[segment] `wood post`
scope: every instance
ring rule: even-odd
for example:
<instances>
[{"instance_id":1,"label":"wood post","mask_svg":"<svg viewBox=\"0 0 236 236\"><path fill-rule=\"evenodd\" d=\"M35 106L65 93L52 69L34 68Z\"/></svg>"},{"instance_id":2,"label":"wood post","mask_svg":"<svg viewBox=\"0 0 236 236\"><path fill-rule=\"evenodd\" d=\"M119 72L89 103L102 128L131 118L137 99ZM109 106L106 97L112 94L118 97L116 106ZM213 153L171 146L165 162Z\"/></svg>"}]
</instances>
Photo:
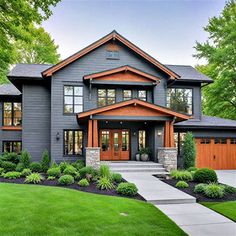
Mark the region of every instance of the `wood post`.
<instances>
[{"instance_id":1,"label":"wood post","mask_svg":"<svg viewBox=\"0 0 236 236\"><path fill-rule=\"evenodd\" d=\"M93 147L98 147L98 124L97 120L93 120Z\"/></svg>"},{"instance_id":2,"label":"wood post","mask_svg":"<svg viewBox=\"0 0 236 236\"><path fill-rule=\"evenodd\" d=\"M92 138L93 134L93 121L92 120L88 120L88 144L87 145L88 147L92 147L93 146L93 142Z\"/></svg>"},{"instance_id":3,"label":"wood post","mask_svg":"<svg viewBox=\"0 0 236 236\"><path fill-rule=\"evenodd\" d=\"M174 131L173 122L169 121L166 121L165 123L164 138L164 146L167 147L174 147Z\"/></svg>"},{"instance_id":4,"label":"wood post","mask_svg":"<svg viewBox=\"0 0 236 236\"><path fill-rule=\"evenodd\" d=\"M170 147L174 147L175 146L174 141L174 127L173 122L170 122L169 134L170 138L170 144L169 142Z\"/></svg>"}]
</instances>

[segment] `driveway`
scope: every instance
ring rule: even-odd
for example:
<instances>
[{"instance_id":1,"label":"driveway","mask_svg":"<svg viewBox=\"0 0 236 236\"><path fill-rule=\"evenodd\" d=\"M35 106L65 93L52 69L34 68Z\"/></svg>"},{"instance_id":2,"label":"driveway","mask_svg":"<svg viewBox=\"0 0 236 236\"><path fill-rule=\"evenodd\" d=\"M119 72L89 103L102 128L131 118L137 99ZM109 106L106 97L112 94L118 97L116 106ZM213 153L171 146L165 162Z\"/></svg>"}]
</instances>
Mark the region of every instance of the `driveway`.
<instances>
[{"instance_id":1,"label":"driveway","mask_svg":"<svg viewBox=\"0 0 236 236\"><path fill-rule=\"evenodd\" d=\"M218 181L221 183L226 184L232 186L236 188L236 170L217 170L216 172L218 177Z\"/></svg>"}]
</instances>

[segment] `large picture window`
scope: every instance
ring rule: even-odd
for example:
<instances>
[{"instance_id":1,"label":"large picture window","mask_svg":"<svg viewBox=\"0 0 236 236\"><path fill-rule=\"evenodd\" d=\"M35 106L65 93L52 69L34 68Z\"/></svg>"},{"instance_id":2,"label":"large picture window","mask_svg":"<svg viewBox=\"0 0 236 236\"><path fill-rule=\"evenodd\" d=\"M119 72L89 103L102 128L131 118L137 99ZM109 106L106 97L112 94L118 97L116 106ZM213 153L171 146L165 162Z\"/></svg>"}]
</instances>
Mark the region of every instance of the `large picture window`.
<instances>
[{"instance_id":1,"label":"large picture window","mask_svg":"<svg viewBox=\"0 0 236 236\"><path fill-rule=\"evenodd\" d=\"M64 86L64 113L67 114L72 114L76 113L84 111L83 110L83 87L81 86Z\"/></svg>"},{"instance_id":2,"label":"large picture window","mask_svg":"<svg viewBox=\"0 0 236 236\"><path fill-rule=\"evenodd\" d=\"M21 152L22 148L22 143L19 141L3 141L3 152L14 152L18 154Z\"/></svg>"},{"instance_id":3,"label":"large picture window","mask_svg":"<svg viewBox=\"0 0 236 236\"><path fill-rule=\"evenodd\" d=\"M116 96L115 89L98 89L98 107L100 107L108 105L114 104L116 100Z\"/></svg>"},{"instance_id":4,"label":"large picture window","mask_svg":"<svg viewBox=\"0 0 236 236\"><path fill-rule=\"evenodd\" d=\"M21 126L22 120L22 108L21 103L15 102L4 102L3 107L4 107L3 110L4 110L3 113L4 116L3 123L4 126Z\"/></svg>"},{"instance_id":5,"label":"large picture window","mask_svg":"<svg viewBox=\"0 0 236 236\"><path fill-rule=\"evenodd\" d=\"M83 131L79 130L65 130L64 133L64 155L67 156L82 155L83 143Z\"/></svg>"},{"instance_id":6,"label":"large picture window","mask_svg":"<svg viewBox=\"0 0 236 236\"><path fill-rule=\"evenodd\" d=\"M191 115L192 113L192 89L174 88L168 88L167 93L167 107L174 110L178 112L185 113Z\"/></svg>"},{"instance_id":7,"label":"large picture window","mask_svg":"<svg viewBox=\"0 0 236 236\"><path fill-rule=\"evenodd\" d=\"M139 150L143 148L146 148L146 130L139 130L138 135L138 146Z\"/></svg>"}]
</instances>

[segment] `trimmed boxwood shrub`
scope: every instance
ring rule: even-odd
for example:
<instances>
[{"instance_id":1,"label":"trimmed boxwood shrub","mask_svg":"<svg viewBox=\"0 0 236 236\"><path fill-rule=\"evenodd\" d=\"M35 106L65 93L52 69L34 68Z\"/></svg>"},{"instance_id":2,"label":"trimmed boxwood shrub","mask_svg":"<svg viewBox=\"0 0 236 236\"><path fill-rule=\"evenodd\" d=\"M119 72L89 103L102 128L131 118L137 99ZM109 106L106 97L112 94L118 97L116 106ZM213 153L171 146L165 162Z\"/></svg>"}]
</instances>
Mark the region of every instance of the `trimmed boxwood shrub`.
<instances>
[{"instance_id":1,"label":"trimmed boxwood shrub","mask_svg":"<svg viewBox=\"0 0 236 236\"><path fill-rule=\"evenodd\" d=\"M11 153L4 153L2 159L3 161L7 161L17 164L19 163L19 158L18 154L14 152L9 152Z\"/></svg>"},{"instance_id":2,"label":"trimmed boxwood shrub","mask_svg":"<svg viewBox=\"0 0 236 236\"><path fill-rule=\"evenodd\" d=\"M207 168L201 168L203 169L198 169L194 174L194 181L201 183L217 182L217 176L215 171Z\"/></svg>"},{"instance_id":3,"label":"trimmed boxwood shrub","mask_svg":"<svg viewBox=\"0 0 236 236\"><path fill-rule=\"evenodd\" d=\"M32 172L41 172L42 171L42 167L40 163L36 162L32 162L31 164L30 162L30 168Z\"/></svg>"},{"instance_id":4,"label":"trimmed boxwood shrub","mask_svg":"<svg viewBox=\"0 0 236 236\"><path fill-rule=\"evenodd\" d=\"M15 171L16 169L16 164L8 161L2 161L1 163L1 167L4 168L5 173L6 172Z\"/></svg>"},{"instance_id":5,"label":"trimmed boxwood shrub","mask_svg":"<svg viewBox=\"0 0 236 236\"><path fill-rule=\"evenodd\" d=\"M199 184L197 184L194 189L194 192L197 193L202 193L202 195L205 191L205 187L206 189L207 184L201 183Z\"/></svg>"},{"instance_id":6,"label":"trimmed boxwood shrub","mask_svg":"<svg viewBox=\"0 0 236 236\"><path fill-rule=\"evenodd\" d=\"M209 197L210 198L222 198L224 195L224 187L221 185L213 183L209 183L211 184L206 185L204 192L205 196Z\"/></svg>"},{"instance_id":7,"label":"trimmed boxwood shrub","mask_svg":"<svg viewBox=\"0 0 236 236\"><path fill-rule=\"evenodd\" d=\"M25 169L24 164L22 163L18 163L16 167L16 171L21 172Z\"/></svg>"},{"instance_id":8,"label":"trimmed boxwood shrub","mask_svg":"<svg viewBox=\"0 0 236 236\"><path fill-rule=\"evenodd\" d=\"M172 170L170 174L172 178L178 180L191 181L193 178L192 174L190 172L183 170L184 171L180 170L174 170L173 172Z\"/></svg>"},{"instance_id":9,"label":"trimmed boxwood shrub","mask_svg":"<svg viewBox=\"0 0 236 236\"><path fill-rule=\"evenodd\" d=\"M79 186L84 187L88 187L89 185L89 184L88 180L84 178L85 179L81 179L78 183Z\"/></svg>"},{"instance_id":10,"label":"trimmed boxwood shrub","mask_svg":"<svg viewBox=\"0 0 236 236\"><path fill-rule=\"evenodd\" d=\"M178 188L188 188L189 186L187 182L183 181L178 181L175 186Z\"/></svg>"},{"instance_id":11,"label":"trimmed boxwood shrub","mask_svg":"<svg viewBox=\"0 0 236 236\"><path fill-rule=\"evenodd\" d=\"M75 176L76 172L77 174L77 169L71 165L69 165L64 169L63 173L66 175L70 175Z\"/></svg>"},{"instance_id":12,"label":"trimmed boxwood shrub","mask_svg":"<svg viewBox=\"0 0 236 236\"><path fill-rule=\"evenodd\" d=\"M107 178L107 177L103 177L98 180L97 188L102 190L106 189L104 190L109 190L114 188L114 186L110 179Z\"/></svg>"},{"instance_id":13,"label":"trimmed boxwood shrub","mask_svg":"<svg viewBox=\"0 0 236 236\"><path fill-rule=\"evenodd\" d=\"M133 196L137 195L138 190L135 184L131 183L127 183L127 182L125 183L120 183L117 188L116 190L118 194L121 194L127 196Z\"/></svg>"},{"instance_id":14,"label":"trimmed boxwood shrub","mask_svg":"<svg viewBox=\"0 0 236 236\"><path fill-rule=\"evenodd\" d=\"M93 167L89 166L85 167L84 167L79 170L79 172L81 176L81 178L86 178L86 176L87 174L92 175L93 178L97 173L97 172Z\"/></svg>"},{"instance_id":15,"label":"trimmed boxwood shrub","mask_svg":"<svg viewBox=\"0 0 236 236\"><path fill-rule=\"evenodd\" d=\"M58 183L62 185L70 185L74 183L74 179L72 175L63 175L58 179Z\"/></svg>"},{"instance_id":16,"label":"trimmed boxwood shrub","mask_svg":"<svg viewBox=\"0 0 236 236\"><path fill-rule=\"evenodd\" d=\"M38 173L33 173L29 175L28 175L25 180L25 183L31 183L36 184L40 183L43 179L43 177Z\"/></svg>"},{"instance_id":17,"label":"trimmed boxwood shrub","mask_svg":"<svg viewBox=\"0 0 236 236\"><path fill-rule=\"evenodd\" d=\"M21 176L25 177L31 174L31 172L32 174L31 169L27 168L25 169L21 172Z\"/></svg>"},{"instance_id":18,"label":"trimmed boxwood shrub","mask_svg":"<svg viewBox=\"0 0 236 236\"><path fill-rule=\"evenodd\" d=\"M13 172L8 172L4 174L4 178L11 179L16 179L21 177L21 172L11 171Z\"/></svg>"},{"instance_id":19,"label":"trimmed boxwood shrub","mask_svg":"<svg viewBox=\"0 0 236 236\"><path fill-rule=\"evenodd\" d=\"M122 181L122 175L118 173L112 173L112 181L113 181L117 183L123 182Z\"/></svg>"},{"instance_id":20,"label":"trimmed boxwood shrub","mask_svg":"<svg viewBox=\"0 0 236 236\"><path fill-rule=\"evenodd\" d=\"M49 168L50 164L50 159L49 154L47 150L44 150L44 152L42 154L41 164L42 170L45 174Z\"/></svg>"},{"instance_id":21,"label":"trimmed boxwood shrub","mask_svg":"<svg viewBox=\"0 0 236 236\"><path fill-rule=\"evenodd\" d=\"M48 169L47 174L48 176L52 176L56 177L56 178L60 176L61 172L59 167L52 167Z\"/></svg>"}]
</instances>

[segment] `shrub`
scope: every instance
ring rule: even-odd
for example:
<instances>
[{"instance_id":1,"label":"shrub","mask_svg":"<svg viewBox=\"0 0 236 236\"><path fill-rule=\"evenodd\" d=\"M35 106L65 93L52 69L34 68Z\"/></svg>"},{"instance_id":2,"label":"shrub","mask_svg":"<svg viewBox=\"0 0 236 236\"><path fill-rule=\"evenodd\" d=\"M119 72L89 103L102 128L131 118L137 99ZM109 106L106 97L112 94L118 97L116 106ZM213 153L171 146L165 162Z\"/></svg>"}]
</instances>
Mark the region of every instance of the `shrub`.
<instances>
[{"instance_id":1,"label":"shrub","mask_svg":"<svg viewBox=\"0 0 236 236\"><path fill-rule=\"evenodd\" d=\"M59 184L64 185L70 185L74 183L74 179L72 175L62 175L58 180Z\"/></svg>"},{"instance_id":2,"label":"shrub","mask_svg":"<svg viewBox=\"0 0 236 236\"><path fill-rule=\"evenodd\" d=\"M69 164L68 162L62 161L64 162L60 162L59 167L62 173L64 171Z\"/></svg>"},{"instance_id":3,"label":"shrub","mask_svg":"<svg viewBox=\"0 0 236 236\"><path fill-rule=\"evenodd\" d=\"M114 187L113 183L106 177L103 177L98 180L97 188L101 189L102 190L106 189L105 190L113 189Z\"/></svg>"},{"instance_id":4,"label":"shrub","mask_svg":"<svg viewBox=\"0 0 236 236\"><path fill-rule=\"evenodd\" d=\"M16 179L21 177L21 172L11 171L13 172L8 172L4 174L4 178L12 179Z\"/></svg>"},{"instance_id":5,"label":"shrub","mask_svg":"<svg viewBox=\"0 0 236 236\"><path fill-rule=\"evenodd\" d=\"M25 169L23 169L23 171L21 173L22 176L25 177L31 174L31 169L27 168Z\"/></svg>"},{"instance_id":6,"label":"shrub","mask_svg":"<svg viewBox=\"0 0 236 236\"><path fill-rule=\"evenodd\" d=\"M4 153L2 159L3 161L7 161L17 164L19 163L19 158L18 154L14 152L9 152L11 153Z\"/></svg>"},{"instance_id":7,"label":"shrub","mask_svg":"<svg viewBox=\"0 0 236 236\"><path fill-rule=\"evenodd\" d=\"M38 173L33 173L29 175L28 175L25 180L25 183L32 183L36 184L40 183L43 179L43 177Z\"/></svg>"},{"instance_id":8,"label":"shrub","mask_svg":"<svg viewBox=\"0 0 236 236\"><path fill-rule=\"evenodd\" d=\"M74 175L75 180L78 180L76 181L80 180L81 177L79 172L76 172L75 177Z\"/></svg>"},{"instance_id":9,"label":"shrub","mask_svg":"<svg viewBox=\"0 0 236 236\"><path fill-rule=\"evenodd\" d=\"M186 169L190 167L194 167L195 166L196 150L196 146L194 138L192 133L191 132L187 132L185 136L183 147L183 163L184 169Z\"/></svg>"},{"instance_id":10,"label":"shrub","mask_svg":"<svg viewBox=\"0 0 236 236\"><path fill-rule=\"evenodd\" d=\"M16 167L16 171L21 172L25 169L24 164L22 163L18 163Z\"/></svg>"},{"instance_id":11,"label":"shrub","mask_svg":"<svg viewBox=\"0 0 236 236\"><path fill-rule=\"evenodd\" d=\"M78 183L79 186L84 187L88 187L89 185L89 183L87 179L81 179Z\"/></svg>"},{"instance_id":12,"label":"shrub","mask_svg":"<svg viewBox=\"0 0 236 236\"><path fill-rule=\"evenodd\" d=\"M198 169L195 167L190 167L186 170L190 172L194 172Z\"/></svg>"},{"instance_id":13,"label":"shrub","mask_svg":"<svg viewBox=\"0 0 236 236\"><path fill-rule=\"evenodd\" d=\"M89 174L93 176L94 177L97 173L97 171L92 167L90 166L86 166L88 167L84 167L79 170L79 172L81 176L81 178L86 178L86 175Z\"/></svg>"},{"instance_id":14,"label":"shrub","mask_svg":"<svg viewBox=\"0 0 236 236\"><path fill-rule=\"evenodd\" d=\"M215 171L207 168L201 168L203 169L199 169L195 172L194 177L194 181L201 183L217 182L217 176Z\"/></svg>"},{"instance_id":15,"label":"shrub","mask_svg":"<svg viewBox=\"0 0 236 236\"><path fill-rule=\"evenodd\" d=\"M123 182L122 181L122 175L118 173L112 173L112 181L113 181L117 183Z\"/></svg>"},{"instance_id":16,"label":"shrub","mask_svg":"<svg viewBox=\"0 0 236 236\"><path fill-rule=\"evenodd\" d=\"M31 157L28 151L27 150L23 150L21 154L20 161L24 166L24 168L28 168L30 164L31 160Z\"/></svg>"},{"instance_id":17,"label":"shrub","mask_svg":"<svg viewBox=\"0 0 236 236\"><path fill-rule=\"evenodd\" d=\"M42 154L41 164L42 170L45 174L49 168L50 164L50 159L49 154L47 150L44 150L44 152Z\"/></svg>"},{"instance_id":18,"label":"shrub","mask_svg":"<svg viewBox=\"0 0 236 236\"><path fill-rule=\"evenodd\" d=\"M196 193L200 193L204 194L206 186L207 186L207 184L201 183L199 184L197 184L194 189L195 194Z\"/></svg>"},{"instance_id":19,"label":"shrub","mask_svg":"<svg viewBox=\"0 0 236 236\"><path fill-rule=\"evenodd\" d=\"M224 195L224 187L221 185L214 183L209 183L211 184L206 185L204 193L207 197L212 198L222 198Z\"/></svg>"},{"instance_id":20,"label":"shrub","mask_svg":"<svg viewBox=\"0 0 236 236\"><path fill-rule=\"evenodd\" d=\"M61 173L61 172L59 167L52 167L48 169L47 174L49 176L59 177Z\"/></svg>"},{"instance_id":21,"label":"shrub","mask_svg":"<svg viewBox=\"0 0 236 236\"><path fill-rule=\"evenodd\" d=\"M51 168L56 167L58 167L58 165L54 160L51 165Z\"/></svg>"},{"instance_id":22,"label":"shrub","mask_svg":"<svg viewBox=\"0 0 236 236\"><path fill-rule=\"evenodd\" d=\"M222 185L224 188L225 193L229 194L236 193L236 188L233 187L228 185Z\"/></svg>"},{"instance_id":23,"label":"shrub","mask_svg":"<svg viewBox=\"0 0 236 236\"><path fill-rule=\"evenodd\" d=\"M111 177L111 173L109 167L106 165L101 165L99 169L99 173L100 177L110 179Z\"/></svg>"},{"instance_id":24,"label":"shrub","mask_svg":"<svg viewBox=\"0 0 236 236\"><path fill-rule=\"evenodd\" d=\"M3 167L5 172L15 171L16 169L16 164L8 161L2 161L1 165L2 169Z\"/></svg>"},{"instance_id":25,"label":"shrub","mask_svg":"<svg viewBox=\"0 0 236 236\"><path fill-rule=\"evenodd\" d=\"M42 171L42 167L40 163L36 162L32 162L31 164L30 162L30 168L32 172L41 172Z\"/></svg>"},{"instance_id":26,"label":"shrub","mask_svg":"<svg viewBox=\"0 0 236 236\"><path fill-rule=\"evenodd\" d=\"M77 174L77 169L71 165L69 165L64 169L63 173L66 175L70 175L75 176L76 172Z\"/></svg>"},{"instance_id":27,"label":"shrub","mask_svg":"<svg viewBox=\"0 0 236 236\"><path fill-rule=\"evenodd\" d=\"M4 172L4 168L0 167L0 175L1 177Z\"/></svg>"},{"instance_id":28,"label":"shrub","mask_svg":"<svg viewBox=\"0 0 236 236\"><path fill-rule=\"evenodd\" d=\"M189 186L187 182L183 181L178 181L175 186L178 188L188 188Z\"/></svg>"},{"instance_id":29,"label":"shrub","mask_svg":"<svg viewBox=\"0 0 236 236\"><path fill-rule=\"evenodd\" d=\"M172 170L170 174L172 178L178 180L191 181L193 178L192 174L190 172L186 171L174 170L173 172Z\"/></svg>"},{"instance_id":30,"label":"shrub","mask_svg":"<svg viewBox=\"0 0 236 236\"><path fill-rule=\"evenodd\" d=\"M47 180L55 180L57 178L53 176L49 176L48 175Z\"/></svg>"},{"instance_id":31,"label":"shrub","mask_svg":"<svg viewBox=\"0 0 236 236\"><path fill-rule=\"evenodd\" d=\"M125 183L120 183L117 188L116 190L118 194L121 194L127 196L133 196L137 195L138 190L135 184L131 183L127 183L127 182Z\"/></svg>"},{"instance_id":32,"label":"shrub","mask_svg":"<svg viewBox=\"0 0 236 236\"><path fill-rule=\"evenodd\" d=\"M84 161L80 160L77 161L71 164L73 166L78 170L79 170L85 166Z\"/></svg>"}]
</instances>

